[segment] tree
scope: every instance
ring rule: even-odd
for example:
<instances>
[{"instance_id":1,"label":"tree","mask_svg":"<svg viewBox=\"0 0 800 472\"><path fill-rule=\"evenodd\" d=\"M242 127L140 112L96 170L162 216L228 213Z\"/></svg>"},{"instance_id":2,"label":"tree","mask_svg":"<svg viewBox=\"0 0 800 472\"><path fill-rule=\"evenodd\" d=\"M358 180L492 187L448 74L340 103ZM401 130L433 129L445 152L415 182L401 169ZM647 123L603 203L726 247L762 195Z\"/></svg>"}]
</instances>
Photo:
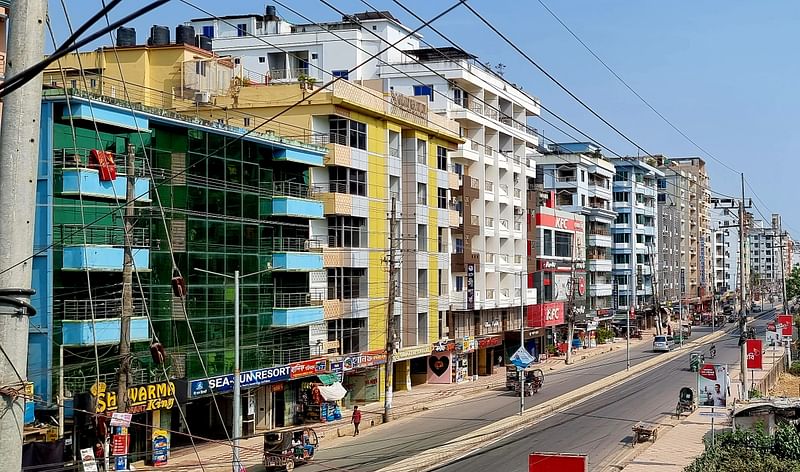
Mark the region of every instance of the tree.
<instances>
[{"instance_id":1,"label":"tree","mask_svg":"<svg viewBox=\"0 0 800 472\"><path fill-rule=\"evenodd\" d=\"M796 266L797 267L793 267L789 275L787 276L785 281L786 285L786 295L788 300L791 300L796 297L800 296L800 267Z\"/></svg>"}]
</instances>

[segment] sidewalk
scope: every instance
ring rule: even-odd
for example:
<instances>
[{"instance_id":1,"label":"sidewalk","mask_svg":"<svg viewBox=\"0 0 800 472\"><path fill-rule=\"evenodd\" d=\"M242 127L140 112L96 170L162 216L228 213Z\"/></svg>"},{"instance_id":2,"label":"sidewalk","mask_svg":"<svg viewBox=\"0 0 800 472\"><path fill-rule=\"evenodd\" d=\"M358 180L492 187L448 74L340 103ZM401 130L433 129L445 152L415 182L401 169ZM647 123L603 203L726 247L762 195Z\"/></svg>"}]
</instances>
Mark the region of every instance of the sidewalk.
<instances>
[{"instance_id":1,"label":"sidewalk","mask_svg":"<svg viewBox=\"0 0 800 472\"><path fill-rule=\"evenodd\" d=\"M699 456L705 451L704 438L710 437L712 426L710 417L702 415L703 410L699 408L690 415L678 423L667 432L661 431L657 440L653 443L646 443L642 445L642 452L622 470L626 472L681 472ZM781 362L783 352L782 348L776 351L767 350L763 358L763 369L755 373L754 380L748 378L746 384L749 389L753 385L762 392L766 391L768 384L774 382L773 367L776 363ZM739 364L736 364L731 372L731 396L734 403L740 399L741 388L739 382ZM730 419L716 418L714 424L715 431L727 430L731 424ZM730 406L725 410L729 415L734 407Z\"/></svg>"},{"instance_id":2,"label":"sidewalk","mask_svg":"<svg viewBox=\"0 0 800 472\"><path fill-rule=\"evenodd\" d=\"M476 381L463 382L459 384L425 384L416 386L410 391L394 392L392 414L393 418L403 417L452 402L458 397L472 397L493 389L505 388L505 368L496 368L494 374L487 376L479 376ZM197 444L197 450L207 471L230 470L231 446L225 441ZM353 435L353 428L350 422L351 411L345 410L342 419L333 422L309 424L317 433L324 448L340 437ZM240 458L245 466L260 464L262 460L263 439L261 434L253 437L240 440ZM197 455L192 447L186 447L171 451L168 466L172 469L197 470L199 461ZM360 427L362 434L370 429L383 423L383 401L359 406L363 416ZM625 340L617 340L613 343L575 351L575 363L580 363L588 359L611 352L625 349ZM546 361L536 364L540 368L549 372L565 369L566 365L563 357L550 357ZM652 333L645 332L643 339L631 339L631 347L651 342ZM147 466L140 461L134 464L137 470L158 470Z\"/></svg>"}]
</instances>

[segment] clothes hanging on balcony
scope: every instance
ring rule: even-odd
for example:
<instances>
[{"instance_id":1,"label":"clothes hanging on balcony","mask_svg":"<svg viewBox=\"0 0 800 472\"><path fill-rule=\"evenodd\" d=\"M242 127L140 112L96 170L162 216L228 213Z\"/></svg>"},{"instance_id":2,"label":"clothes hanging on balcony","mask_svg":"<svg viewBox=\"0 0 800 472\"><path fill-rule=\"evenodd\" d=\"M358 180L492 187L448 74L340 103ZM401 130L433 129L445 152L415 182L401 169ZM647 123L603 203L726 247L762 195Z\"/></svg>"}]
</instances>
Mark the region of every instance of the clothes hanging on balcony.
<instances>
[{"instance_id":1,"label":"clothes hanging on balcony","mask_svg":"<svg viewBox=\"0 0 800 472\"><path fill-rule=\"evenodd\" d=\"M94 149L90 152L88 167L91 169L99 169L99 181L112 181L116 179L117 175L117 171L113 153L109 151L105 151Z\"/></svg>"}]
</instances>

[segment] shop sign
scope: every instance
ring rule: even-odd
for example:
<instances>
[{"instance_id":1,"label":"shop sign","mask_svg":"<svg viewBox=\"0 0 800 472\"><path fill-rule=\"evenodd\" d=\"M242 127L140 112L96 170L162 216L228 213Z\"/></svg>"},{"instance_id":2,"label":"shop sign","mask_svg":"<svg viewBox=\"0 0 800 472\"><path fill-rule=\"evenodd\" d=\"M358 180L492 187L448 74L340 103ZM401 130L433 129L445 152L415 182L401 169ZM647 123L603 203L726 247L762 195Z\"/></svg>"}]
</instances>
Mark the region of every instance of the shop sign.
<instances>
[{"instance_id":1,"label":"shop sign","mask_svg":"<svg viewBox=\"0 0 800 472\"><path fill-rule=\"evenodd\" d=\"M779 315L777 318L777 322L778 330L782 336L787 336L792 337L792 325L793 319L791 315Z\"/></svg>"},{"instance_id":2,"label":"shop sign","mask_svg":"<svg viewBox=\"0 0 800 472\"><path fill-rule=\"evenodd\" d=\"M555 326L564 323L564 302L552 302L528 306L527 325L534 327L542 327Z\"/></svg>"},{"instance_id":3,"label":"shop sign","mask_svg":"<svg viewBox=\"0 0 800 472\"><path fill-rule=\"evenodd\" d=\"M80 454L82 462L84 472L98 472L97 464L93 448L85 448L80 450Z\"/></svg>"},{"instance_id":4,"label":"shop sign","mask_svg":"<svg viewBox=\"0 0 800 472\"><path fill-rule=\"evenodd\" d=\"M331 372L337 375L339 383L343 381L343 362L339 361L337 362L331 362L330 364L330 368Z\"/></svg>"},{"instance_id":5,"label":"shop sign","mask_svg":"<svg viewBox=\"0 0 800 472\"><path fill-rule=\"evenodd\" d=\"M344 373L355 369L370 367L380 365L386 363L386 353L382 350L376 350L372 351L354 353L342 358L339 358L342 365L341 369ZM333 371L333 362L331 371Z\"/></svg>"},{"instance_id":6,"label":"shop sign","mask_svg":"<svg viewBox=\"0 0 800 472\"><path fill-rule=\"evenodd\" d=\"M475 351L477 348L477 342L474 336L466 336L462 339L457 341L455 347L457 353L467 353Z\"/></svg>"},{"instance_id":7,"label":"shop sign","mask_svg":"<svg viewBox=\"0 0 800 472\"><path fill-rule=\"evenodd\" d=\"M152 465L156 467L161 467L167 465L169 453L169 438L167 430L154 429L152 435Z\"/></svg>"},{"instance_id":8,"label":"shop sign","mask_svg":"<svg viewBox=\"0 0 800 472\"><path fill-rule=\"evenodd\" d=\"M488 336L490 337L485 337L478 340L478 349L484 349L492 347L502 345L502 338L499 336Z\"/></svg>"},{"instance_id":9,"label":"shop sign","mask_svg":"<svg viewBox=\"0 0 800 472\"><path fill-rule=\"evenodd\" d=\"M578 219L557 216L539 212L536 215L536 225L563 231L583 231L583 222Z\"/></svg>"},{"instance_id":10,"label":"shop sign","mask_svg":"<svg viewBox=\"0 0 800 472\"><path fill-rule=\"evenodd\" d=\"M127 413L140 413L145 411L149 411L163 409L172 409L175 405L175 393L176 391L174 383L169 381L164 381L140 386L129 387L127 391L129 404ZM91 389L91 394L96 400L96 413L100 413L117 410L117 391L108 391L105 383L101 382L93 385Z\"/></svg>"},{"instance_id":11,"label":"shop sign","mask_svg":"<svg viewBox=\"0 0 800 472\"><path fill-rule=\"evenodd\" d=\"M129 436L126 434L117 434L112 436L111 447L111 455L116 456L123 456L127 454L128 450Z\"/></svg>"},{"instance_id":12,"label":"shop sign","mask_svg":"<svg viewBox=\"0 0 800 472\"><path fill-rule=\"evenodd\" d=\"M585 261L556 260L548 259L538 259L538 266L539 270L548 271L569 272L573 270L585 270L586 268Z\"/></svg>"},{"instance_id":13,"label":"shop sign","mask_svg":"<svg viewBox=\"0 0 800 472\"><path fill-rule=\"evenodd\" d=\"M401 110L412 114L421 118L427 118L428 109L427 105L417 100L402 94L392 91L390 95L390 102L393 107L390 113L403 117L395 108L399 108Z\"/></svg>"},{"instance_id":14,"label":"shop sign","mask_svg":"<svg viewBox=\"0 0 800 472\"><path fill-rule=\"evenodd\" d=\"M327 370L327 359L316 359L312 360L302 361L289 364L290 370L290 378L293 379L311 376L328 371Z\"/></svg>"},{"instance_id":15,"label":"shop sign","mask_svg":"<svg viewBox=\"0 0 800 472\"><path fill-rule=\"evenodd\" d=\"M762 340L758 339L746 339L746 353L747 351L746 367L749 369L762 369Z\"/></svg>"},{"instance_id":16,"label":"shop sign","mask_svg":"<svg viewBox=\"0 0 800 472\"><path fill-rule=\"evenodd\" d=\"M475 264L467 264L466 270L467 270L466 282L467 286L466 288L467 294L467 309L470 310L474 309L475 303Z\"/></svg>"},{"instance_id":17,"label":"shop sign","mask_svg":"<svg viewBox=\"0 0 800 472\"><path fill-rule=\"evenodd\" d=\"M112 416L110 423L109 422L110 426L116 426L129 427L132 419L132 414L128 413L120 413L114 412Z\"/></svg>"},{"instance_id":18,"label":"shop sign","mask_svg":"<svg viewBox=\"0 0 800 472\"><path fill-rule=\"evenodd\" d=\"M421 345L403 348L394 353L392 357L393 361L402 361L415 358L420 357L426 356L430 354L432 350L432 346L428 344Z\"/></svg>"},{"instance_id":19,"label":"shop sign","mask_svg":"<svg viewBox=\"0 0 800 472\"><path fill-rule=\"evenodd\" d=\"M251 387L264 384L286 381L290 379L291 366L287 365L282 366L271 367L248 371L240 373L240 383L241 387ZM234 375L230 374L206 379L200 379L191 381L189 395L191 397L196 397L214 392L225 392L232 391L234 382Z\"/></svg>"}]
</instances>

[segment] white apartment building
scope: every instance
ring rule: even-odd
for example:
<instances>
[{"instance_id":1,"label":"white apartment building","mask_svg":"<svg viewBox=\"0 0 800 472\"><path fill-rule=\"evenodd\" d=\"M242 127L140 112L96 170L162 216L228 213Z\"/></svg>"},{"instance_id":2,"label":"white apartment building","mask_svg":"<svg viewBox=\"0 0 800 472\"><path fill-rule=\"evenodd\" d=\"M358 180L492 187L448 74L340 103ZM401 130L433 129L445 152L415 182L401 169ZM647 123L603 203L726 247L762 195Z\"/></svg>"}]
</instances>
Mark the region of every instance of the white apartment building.
<instances>
[{"instance_id":1,"label":"white apartment building","mask_svg":"<svg viewBox=\"0 0 800 472\"><path fill-rule=\"evenodd\" d=\"M600 147L591 143L558 143L549 146L550 152L537 158L537 182L542 182L543 189L555 192L555 207L564 211L584 215L585 219L586 245L586 264L588 291L586 316L590 318L610 316L612 308L613 278L612 273L612 245L611 226L616 218L616 213L613 208L613 198L612 183L615 173L615 166L600 153Z\"/></svg>"},{"instance_id":2,"label":"white apartment building","mask_svg":"<svg viewBox=\"0 0 800 472\"><path fill-rule=\"evenodd\" d=\"M665 175L655 167L655 159L614 158L610 161L615 165L616 171L613 184L613 207L618 216L611 227L613 239L613 273L617 287L617 300L616 305L623 316L632 308L637 311L637 319L655 315L652 311L647 312L652 306L654 291L654 274L658 266L658 241L657 180Z\"/></svg>"},{"instance_id":3,"label":"white apartment building","mask_svg":"<svg viewBox=\"0 0 800 472\"><path fill-rule=\"evenodd\" d=\"M773 214L771 223L760 220L755 220L748 231L748 240L750 248L749 258L750 266L750 285L753 296L758 293L767 298L774 297L779 299L782 295L781 283L783 275L788 275L791 263L792 243L791 239L786 237L781 238L781 218L779 214Z\"/></svg>"}]
</instances>

